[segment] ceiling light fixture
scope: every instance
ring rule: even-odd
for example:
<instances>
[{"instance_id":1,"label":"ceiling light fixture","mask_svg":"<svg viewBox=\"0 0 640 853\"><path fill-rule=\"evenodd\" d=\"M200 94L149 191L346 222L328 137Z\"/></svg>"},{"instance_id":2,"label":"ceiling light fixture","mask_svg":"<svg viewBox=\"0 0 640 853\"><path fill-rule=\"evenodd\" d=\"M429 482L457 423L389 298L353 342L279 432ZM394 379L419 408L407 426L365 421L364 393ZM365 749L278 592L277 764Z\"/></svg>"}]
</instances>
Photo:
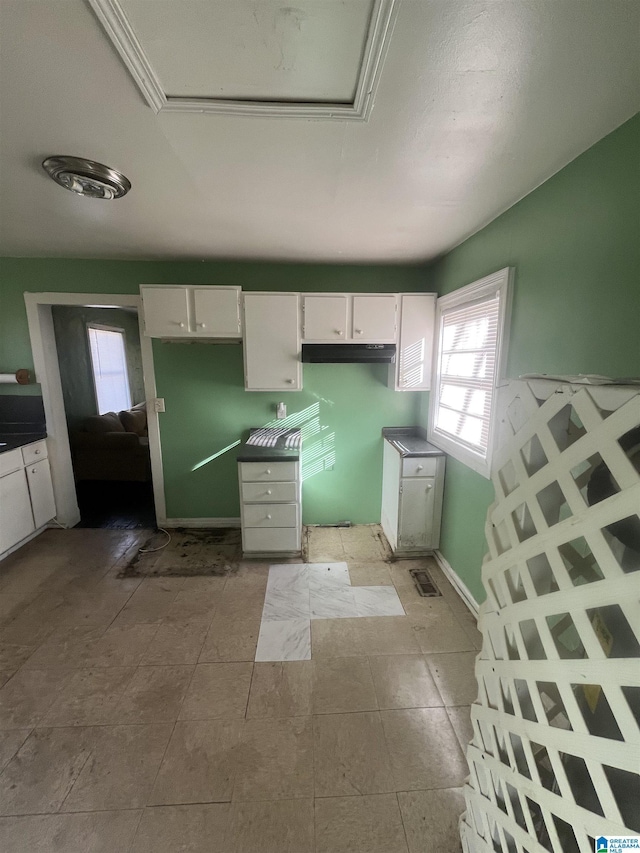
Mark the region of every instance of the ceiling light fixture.
<instances>
[{"instance_id":1,"label":"ceiling light fixture","mask_svg":"<svg viewBox=\"0 0 640 853\"><path fill-rule=\"evenodd\" d=\"M102 199L115 199L124 196L131 188L131 183L123 174L112 168L100 163L82 158L67 156L55 156L44 159L42 166L52 179L65 188L79 195Z\"/></svg>"}]
</instances>

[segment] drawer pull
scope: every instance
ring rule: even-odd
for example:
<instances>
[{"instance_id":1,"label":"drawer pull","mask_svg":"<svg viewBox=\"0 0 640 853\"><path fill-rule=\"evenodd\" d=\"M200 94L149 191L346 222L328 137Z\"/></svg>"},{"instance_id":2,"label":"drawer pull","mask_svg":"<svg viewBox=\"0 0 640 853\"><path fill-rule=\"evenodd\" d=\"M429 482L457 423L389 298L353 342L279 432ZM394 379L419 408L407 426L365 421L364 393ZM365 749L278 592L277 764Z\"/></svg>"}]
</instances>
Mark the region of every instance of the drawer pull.
<instances>
[{"instance_id":1,"label":"drawer pull","mask_svg":"<svg viewBox=\"0 0 640 853\"><path fill-rule=\"evenodd\" d=\"M287 384L293 384L295 379L289 378L285 380Z\"/></svg>"},{"instance_id":2,"label":"drawer pull","mask_svg":"<svg viewBox=\"0 0 640 853\"><path fill-rule=\"evenodd\" d=\"M272 494L272 490L270 489L266 491L267 496Z\"/></svg>"},{"instance_id":3,"label":"drawer pull","mask_svg":"<svg viewBox=\"0 0 640 853\"><path fill-rule=\"evenodd\" d=\"M34 474L37 473L37 468L32 468L30 472Z\"/></svg>"},{"instance_id":4,"label":"drawer pull","mask_svg":"<svg viewBox=\"0 0 640 853\"><path fill-rule=\"evenodd\" d=\"M424 470L423 469L424 465L418 465L416 469L418 471Z\"/></svg>"},{"instance_id":5,"label":"drawer pull","mask_svg":"<svg viewBox=\"0 0 640 853\"><path fill-rule=\"evenodd\" d=\"M432 484L428 484L426 487L426 490L429 490L433 488Z\"/></svg>"},{"instance_id":6,"label":"drawer pull","mask_svg":"<svg viewBox=\"0 0 640 853\"><path fill-rule=\"evenodd\" d=\"M271 520L272 519L272 515L271 514L267 514L266 517L267 520Z\"/></svg>"},{"instance_id":7,"label":"drawer pull","mask_svg":"<svg viewBox=\"0 0 640 853\"><path fill-rule=\"evenodd\" d=\"M360 329L356 329L355 332L359 335L363 334L363 331Z\"/></svg>"},{"instance_id":8,"label":"drawer pull","mask_svg":"<svg viewBox=\"0 0 640 853\"><path fill-rule=\"evenodd\" d=\"M266 474L269 475L271 474L271 469L266 469Z\"/></svg>"},{"instance_id":9,"label":"drawer pull","mask_svg":"<svg viewBox=\"0 0 640 853\"><path fill-rule=\"evenodd\" d=\"M204 329L206 328L206 324L203 322L198 322L196 325L201 328Z\"/></svg>"},{"instance_id":10,"label":"drawer pull","mask_svg":"<svg viewBox=\"0 0 640 853\"><path fill-rule=\"evenodd\" d=\"M39 455L41 453L41 449L36 449L34 452L35 455Z\"/></svg>"},{"instance_id":11,"label":"drawer pull","mask_svg":"<svg viewBox=\"0 0 640 853\"><path fill-rule=\"evenodd\" d=\"M343 335L343 331L341 330L335 330L336 334L340 336Z\"/></svg>"}]
</instances>

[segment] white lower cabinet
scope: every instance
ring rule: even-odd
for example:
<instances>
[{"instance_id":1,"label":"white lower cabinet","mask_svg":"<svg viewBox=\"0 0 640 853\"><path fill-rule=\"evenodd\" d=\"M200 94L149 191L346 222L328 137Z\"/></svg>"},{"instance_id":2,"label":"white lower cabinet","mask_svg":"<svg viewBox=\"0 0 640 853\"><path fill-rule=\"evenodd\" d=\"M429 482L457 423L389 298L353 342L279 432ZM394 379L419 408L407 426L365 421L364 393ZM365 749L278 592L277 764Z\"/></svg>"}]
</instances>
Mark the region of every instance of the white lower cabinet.
<instances>
[{"instance_id":1,"label":"white lower cabinet","mask_svg":"<svg viewBox=\"0 0 640 853\"><path fill-rule=\"evenodd\" d=\"M428 553L436 549L439 544L444 478L445 456L403 457L388 441L384 441L382 510L381 519L383 530L395 554L411 556Z\"/></svg>"},{"instance_id":2,"label":"white lower cabinet","mask_svg":"<svg viewBox=\"0 0 640 853\"><path fill-rule=\"evenodd\" d=\"M299 461L245 462L239 463L239 478L241 501L242 542L244 554L251 556L297 554L301 549L301 498L300 465Z\"/></svg>"},{"instance_id":3,"label":"white lower cabinet","mask_svg":"<svg viewBox=\"0 0 640 853\"><path fill-rule=\"evenodd\" d=\"M7 452L0 454L0 558L52 519L56 515L56 510L50 470L47 454L46 442L42 440Z\"/></svg>"}]
</instances>

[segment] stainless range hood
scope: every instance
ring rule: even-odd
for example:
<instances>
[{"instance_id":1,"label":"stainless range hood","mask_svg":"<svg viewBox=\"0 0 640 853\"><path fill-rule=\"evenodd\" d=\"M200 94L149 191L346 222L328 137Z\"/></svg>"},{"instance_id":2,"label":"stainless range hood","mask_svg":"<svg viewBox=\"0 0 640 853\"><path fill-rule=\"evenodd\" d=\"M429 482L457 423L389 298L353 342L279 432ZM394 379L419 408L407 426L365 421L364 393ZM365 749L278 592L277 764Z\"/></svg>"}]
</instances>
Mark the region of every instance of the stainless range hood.
<instances>
[{"instance_id":1,"label":"stainless range hood","mask_svg":"<svg viewBox=\"0 0 640 853\"><path fill-rule=\"evenodd\" d=\"M302 363L343 363L390 364L395 362L396 350L396 344L339 344L302 344Z\"/></svg>"}]
</instances>

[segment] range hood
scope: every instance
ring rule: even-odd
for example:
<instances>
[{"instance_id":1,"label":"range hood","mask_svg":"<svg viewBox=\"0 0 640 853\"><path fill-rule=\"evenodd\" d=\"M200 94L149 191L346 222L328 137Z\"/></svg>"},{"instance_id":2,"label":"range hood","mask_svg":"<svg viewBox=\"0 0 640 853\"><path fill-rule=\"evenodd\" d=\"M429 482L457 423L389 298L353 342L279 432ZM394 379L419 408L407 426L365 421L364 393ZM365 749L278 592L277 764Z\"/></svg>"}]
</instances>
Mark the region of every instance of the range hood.
<instances>
[{"instance_id":1,"label":"range hood","mask_svg":"<svg viewBox=\"0 0 640 853\"><path fill-rule=\"evenodd\" d=\"M396 350L396 344L302 344L302 363L375 363L390 364L395 362Z\"/></svg>"}]
</instances>

